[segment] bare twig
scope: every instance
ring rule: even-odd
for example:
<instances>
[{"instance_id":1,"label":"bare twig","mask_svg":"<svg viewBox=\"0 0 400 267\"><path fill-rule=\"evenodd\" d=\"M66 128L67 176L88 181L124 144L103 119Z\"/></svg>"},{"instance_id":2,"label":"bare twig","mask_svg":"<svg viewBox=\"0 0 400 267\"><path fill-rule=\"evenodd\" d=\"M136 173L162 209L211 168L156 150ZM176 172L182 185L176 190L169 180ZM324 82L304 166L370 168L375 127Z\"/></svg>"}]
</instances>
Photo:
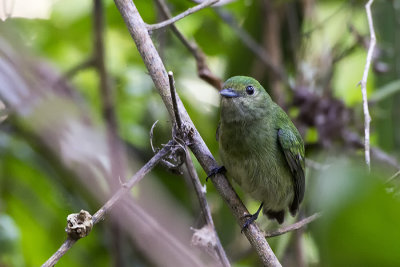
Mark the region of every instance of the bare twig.
<instances>
[{"instance_id":1,"label":"bare twig","mask_svg":"<svg viewBox=\"0 0 400 267\"><path fill-rule=\"evenodd\" d=\"M93 225L94 225L101 221L114 205L118 201L139 181L164 157L171 151L171 147L176 143L174 141L170 141L167 145L151 158L136 174L130 178L128 182L121 187L92 217ZM73 240L68 238L62 245L42 266L43 267L54 266L58 261L72 246L77 240Z\"/></svg>"},{"instance_id":2,"label":"bare twig","mask_svg":"<svg viewBox=\"0 0 400 267\"><path fill-rule=\"evenodd\" d=\"M117 131L117 121L114 109L114 106L109 76L107 72L105 64L104 33L104 13L102 0L94 0L93 16L94 36L94 43L93 41L94 48L95 66L100 79L99 86L100 96L102 104L102 113L106 126L108 145L108 152L110 156L111 164L111 177L116 179L124 175L123 168L123 152L122 145L120 142ZM111 183L117 186L116 180Z\"/></svg>"},{"instance_id":3,"label":"bare twig","mask_svg":"<svg viewBox=\"0 0 400 267\"><path fill-rule=\"evenodd\" d=\"M207 82L218 90L222 89L222 83L221 79L214 75L211 71L206 62L206 57L202 50L200 49L194 41L189 41L178 29L175 24L171 24L170 27L171 29L177 37L184 45L193 55L196 61L197 66L197 70L199 77ZM171 18L172 16L164 0L158 0L156 1L161 11L166 18Z\"/></svg>"},{"instance_id":4,"label":"bare twig","mask_svg":"<svg viewBox=\"0 0 400 267\"><path fill-rule=\"evenodd\" d=\"M156 151L155 147L154 149L153 141L154 129L156 125L158 122L158 120L156 120L153 124L150 131L150 143L153 153L157 152Z\"/></svg>"},{"instance_id":5,"label":"bare twig","mask_svg":"<svg viewBox=\"0 0 400 267\"><path fill-rule=\"evenodd\" d=\"M400 171L397 171L396 173L389 178L386 182L387 183L389 183L396 178L400 176Z\"/></svg>"},{"instance_id":6,"label":"bare twig","mask_svg":"<svg viewBox=\"0 0 400 267\"><path fill-rule=\"evenodd\" d=\"M95 60L94 56L91 56L77 65L68 70L64 75L62 79L66 79L70 78L79 72L83 70L94 66L95 64Z\"/></svg>"},{"instance_id":7,"label":"bare twig","mask_svg":"<svg viewBox=\"0 0 400 267\"><path fill-rule=\"evenodd\" d=\"M126 193L130 191L131 188L145 176L158 162L168 154L170 153L171 149L175 144L175 141L169 141L165 146L146 163L135 175L130 178L128 182L124 184L93 216L93 224L95 224L102 220L107 212L111 209L116 202L123 197Z\"/></svg>"},{"instance_id":8,"label":"bare twig","mask_svg":"<svg viewBox=\"0 0 400 267\"><path fill-rule=\"evenodd\" d=\"M134 236L138 235L134 228L148 229L152 229L145 232L140 233L140 235L146 235L146 242L143 243L149 242L153 248L167 252L174 258L180 258L171 260L175 265L171 265L171 261L167 263L161 255L156 255L159 257L154 257L154 252L148 255L151 261L155 261L155 266L192 266L200 267L206 265L193 254L193 250L186 245L179 242L174 234L164 228L161 222L151 216L139 205L132 201L123 201L121 206L122 212L134 218L135 225L125 225L126 231L131 232ZM149 250L148 244L138 244L141 245L146 245L142 248L145 255ZM168 249L164 247L168 245Z\"/></svg>"},{"instance_id":9,"label":"bare twig","mask_svg":"<svg viewBox=\"0 0 400 267\"><path fill-rule=\"evenodd\" d=\"M50 267L54 266L65 253L78 241L71 238L67 238L67 239L55 253L41 266L44 267Z\"/></svg>"},{"instance_id":10,"label":"bare twig","mask_svg":"<svg viewBox=\"0 0 400 267\"><path fill-rule=\"evenodd\" d=\"M281 228L274 231L268 232L265 233L265 237L268 238L278 236L286 233L292 231L297 230L308 224L313 221L322 216L322 214L320 213L316 213L295 223L291 225L284 227Z\"/></svg>"},{"instance_id":11,"label":"bare twig","mask_svg":"<svg viewBox=\"0 0 400 267\"><path fill-rule=\"evenodd\" d=\"M205 192L201 184L188 150L186 148L185 153L186 151L185 163L187 167L192 182L196 192L203 215L208 226L214 231L215 239L216 244L214 248L223 266L230 266L230 263L228 259L225 251L221 243L217 233L215 227L211 214L211 211L208 204L206 199Z\"/></svg>"},{"instance_id":12,"label":"bare twig","mask_svg":"<svg viewBox=\"0 0 400 267\"><path fill-rule=\"evenodd\" d=\"M235 19L228 11L218 8L214 8L214 9L224 22L228 24L235 32L241 40L254 54L260 58L260 59L270 70L274 72L277 77L287 86L293 90L294 86L290 82L285 71L285 70L274 64L269 54L249 35L249 33L239 26Z\"/></svg>"},{"instance_id":13,"label":"bare twig","mask_svg":"<svg viewBox=\"0 0 400 267\"><path fill-rule=\"evenodd\" d=\"M182 127L182 122L179 111L176 99L176 94L175 83L172 70L171 72L170 70L168 73L169 83L169 85L171 96L174 112L175 116L175 120L177 124L178 129L181 129Z\"/></svg>"},{"instance_id":14,"label":"bare twig","mask_svg":"<svg viewBox=\"0 0 400 267\"><path fill-rule=\"evenodd\" d=\"M229 261L220 241L214 225L212 217L211 212L206 199L205 192L201 184L193 163L189 151L185 145L185 163L191 180L193 185L204 217L207 224L211 229L215 240L215 244L214 249L218 256L223 266L230 266ZM172 71L168 71L168 75L172 101L175 117L177 123L178 131L182 131L182 124L177 102L175 84Z\"/></svg>"},{"instance_id":15,"label":"bare twig","mask_svg":"<svg viewBox=\"0 0 400 267\"><path fill-rule=\"evenodd\" d=\"M398 170L400 169L400 165L397 159L394 157L388 154L384 151L377 147L371 147L371 154L375 159L379 161L387 164ZM342 133L342 137L345 142L349 145L354 146L358 148L364 148L364 143L362 139L358 133L352 132L347 130L343 130Z\"/></svg>"},{"instance_id":16,"label":"bare twig","mask_svg":"<svg viewBox=\"0 0 400 267\"><path fill-rule=\"evenodd\" d=\"M168 76L162 61L151 39L145 24L132 0L114 0L124 20L133 39L154 83L156 88L161 96L172 120L175 120L170 94ZM177 95L177 101L183 123L191 130L189 137L191 138L189 147L192 151L205 171L209 173L219 165L217 163L195 127L181 101ZM244 216L250 214L224 175L218 174L213 177L212 181L219 193L229 206L239 225L243 225L246 219ZM255 250L265 266L281 266L281 265L264 237L262 232L256 224L251 224L244 232L248 240Z\"/></svg>"},{"instance_id":17,"label":"bare twig","mask_svg":"<svg viewBox=\"0 0 400 267\"><path fill-rule=\"evenodd\" d=\"M371 6L374 0L369 0L365 7L367 16L370 34L370 42L365 66L363 76L361 82L361 88L363 100L363 104L365 129L365 137L364 141L365 151L365 160L369 171L370 169L370 124L371 118L369 113L367 93L367 87L366 89L368 74L373 55L374 47L375 49L376 40L371 11Z\"/></svg>"},{"instance_id":18,"label":"bare twig","mask_svg":"<svg viewBox=\"0 0 400 267\"><path fill-rule=\"evenodd\" d=\"M198 5L195 6L172 18L162 22L156 24L148 25L146 26L149 31L156 30L167 26L174 23L179 20L202 9L207 7L219 1L220 0L207 0Z\"/></svg>"},{"instance_id":19,"label":"bare twig","mask_svg":"<svg viewBox=\"0 0 400 267\"><path fill-rule=\"evenodd\" d=\"M101 102L101 110L106 129L107 147L108 158L110 162L110 169L105 176L107 177L112 193L119 187L119 181L125 174L125 169L124 165L125 161L124 152L124 148L119 138L117 130L118 129L117 120L115 113L112 89L110 82L110 77L106 69L104 39L104 25L105 17L104 13L103 0L94 0L93 3L93 41L94 66L97 71L99 79L99 90ZM120 226L112 220L111 222L113 230L112 241L113 252L114 265L121 265L122 259L121 252L117 249L120 245Z\"/></svg>"}]
</instances>

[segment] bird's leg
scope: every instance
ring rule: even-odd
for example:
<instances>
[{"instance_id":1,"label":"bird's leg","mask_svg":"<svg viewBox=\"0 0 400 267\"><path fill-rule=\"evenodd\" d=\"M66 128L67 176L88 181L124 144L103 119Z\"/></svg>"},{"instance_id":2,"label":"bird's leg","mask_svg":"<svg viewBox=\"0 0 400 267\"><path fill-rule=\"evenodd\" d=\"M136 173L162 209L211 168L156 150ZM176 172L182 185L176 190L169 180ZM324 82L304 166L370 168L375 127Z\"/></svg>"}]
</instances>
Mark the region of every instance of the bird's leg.
<instances>
[{"instance_id":1,"label":"bird's leg","mask_svg":"<svg viewBox=\"0 0 400 267\"><path fill-rule=\"evenodd\" d=\"M220 173L225 174L226 172L226 168L224 166L220 166L218 167L217 167L211 170L207 177L206 178L206 183L210 177Z\"/></svg>"},{"instance_id":2,"label":"bird's leg","mask_svg":"<svg viewBox=\"0 0 400 267\"><path fill-rule=\"evenodd\" d=\"M241 233L252 223L257 219L262 208L264 203L262 202L260 206L256 212L257 213L245 215L244 217L248 217L248 218L242 228Z\"/></svg>"}]
</instances>

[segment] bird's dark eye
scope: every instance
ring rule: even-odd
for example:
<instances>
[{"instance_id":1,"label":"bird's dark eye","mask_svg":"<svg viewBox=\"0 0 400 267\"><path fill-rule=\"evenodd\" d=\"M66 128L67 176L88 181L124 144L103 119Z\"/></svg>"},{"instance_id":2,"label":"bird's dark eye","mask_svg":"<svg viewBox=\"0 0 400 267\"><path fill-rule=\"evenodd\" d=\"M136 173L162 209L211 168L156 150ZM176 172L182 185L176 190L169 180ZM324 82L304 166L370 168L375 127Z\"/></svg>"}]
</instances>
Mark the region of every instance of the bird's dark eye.
<instances>
[{"instance_id":1,"label":"bird's dark eye","mask_svg":"<svg viewBox=\"0 0 400 267\"><path fill-rule=\"evenodd\" d=\"M255 90L253 86L249 85L251 86L247 86L246 89L246 93L249 95L253 95Z\"/></svg>"}]
</instances>

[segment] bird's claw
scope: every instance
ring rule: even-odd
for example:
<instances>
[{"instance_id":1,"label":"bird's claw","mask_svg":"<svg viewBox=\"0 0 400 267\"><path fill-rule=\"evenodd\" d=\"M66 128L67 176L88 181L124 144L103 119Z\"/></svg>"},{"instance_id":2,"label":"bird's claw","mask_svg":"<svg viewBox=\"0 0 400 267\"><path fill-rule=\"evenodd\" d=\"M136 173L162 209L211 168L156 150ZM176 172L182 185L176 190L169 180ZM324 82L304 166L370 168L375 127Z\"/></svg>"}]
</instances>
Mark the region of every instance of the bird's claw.
<instances>
[{"instance_id":1,"label":"bird's claw","mask_svg":"<svg viewBox=\"0 0 400 267\"><path fill-rule=\"evenodd\" d=\"M206 183L210 177L215 175L218 174L222 173L226 173L226 168L224 166L221 166L217 167L211 170L207 177L206 178Z\"/></svg>"},{"instance_id":2,"label":"bird's claw","mask_svg":"<svg viewBox=\"0 0 400 267\"><path fill-rule=\"evenodd\" d=\"M241 232L242 234L244 230L252 223L257 219L261 210L263 206L263 203L261 203L261 204L257 211L255 212L257 213L252 214L248 214L243 216L244 218L248 217L248 218L244 224L241 230Z\"/></svg>"},{"instance_id":3,"label":"bird's claw","mask_svg":"<svg viewBox=\"0 0 400 267\"><path fill-rule=\"evenodd\" d=\"M244 217L248 217L248 218L242 227L241 232L242 234L244 230L252 223L258 218L258 214L257 213L255 214L251 214L253 215L249 214L244 216Z\"/></svg>"}]
</instances>

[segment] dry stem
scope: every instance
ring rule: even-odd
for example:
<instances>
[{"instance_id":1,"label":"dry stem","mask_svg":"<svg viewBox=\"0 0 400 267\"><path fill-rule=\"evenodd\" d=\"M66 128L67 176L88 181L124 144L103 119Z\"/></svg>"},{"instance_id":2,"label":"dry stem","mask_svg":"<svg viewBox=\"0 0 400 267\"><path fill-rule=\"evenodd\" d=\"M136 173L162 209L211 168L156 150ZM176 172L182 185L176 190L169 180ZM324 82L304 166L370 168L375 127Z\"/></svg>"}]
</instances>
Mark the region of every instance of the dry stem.
<instances>
[{"instance_id":1,"label":"dry stem","mask_svg":"<svg viewBox=\"0 0 400 267\"><path fill-rule=\"evenodd\" d=\"M162 22L155 24L151 25L147 25L147 29L150 31L162 28L174 23L179 20L202 9L218 2L220 0L207 0L198 5L195 6L174 17Z\"/></svg>"},{"instance_id":2,"label":"dry stem","mask_svg":"<svg viewBox=\"0 0 400 267\"><path fill-rule=\"evenodd\" d=\"M130 180L119 189L99 210L92 216L93 224L94 225L101 221L114 205L118 201L139 181L164 157L170 152L171 148L174 145L175 141L170 141L167 145L151 158L136 174L130 178ZM72 246L77 240L68 238L61 246L41 267L45 267L54 266L58 261Z\"/></svg>"},{"instance_id":3,"label":"dry stem","mask_svg":"<svg viewBox=\"0 0 400 267\"><path fill-rule=\"evenodd\" d=\"M365 160L369 171L370 169L370 124L371 118L369 113L367 93L367 87L366 89L368 74L373 55L374 47L375 49L376 40L371 11L371 6L374 0L369 0L365 7L367 16L370 34L371 39L370 42L365 66L363 76L361 82L361 87L363 102L364 117L365 129L365 137L364 141L365 155Z\"/></svg>"}]
</instances>

